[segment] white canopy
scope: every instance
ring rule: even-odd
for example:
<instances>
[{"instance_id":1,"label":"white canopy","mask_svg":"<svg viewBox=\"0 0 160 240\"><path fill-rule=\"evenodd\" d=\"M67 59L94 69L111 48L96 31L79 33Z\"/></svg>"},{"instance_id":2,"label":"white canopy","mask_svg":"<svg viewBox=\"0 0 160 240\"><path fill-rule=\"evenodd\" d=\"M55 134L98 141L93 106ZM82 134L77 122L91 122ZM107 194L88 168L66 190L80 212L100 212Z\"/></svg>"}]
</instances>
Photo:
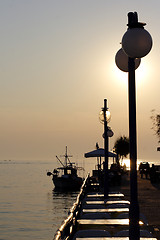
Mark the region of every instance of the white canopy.
<instances>
[{"instance_id":1,"label":"white canopy","mask_svg":"<svg viewBox=\"0 0 160 240\"><path fill-rule=\"evenodd\" d=\"M85 158L96 157L104 157L105 156L105 152L103 148L98 148L100 149L94 150L92 151L84 154ZM108 157L117 157L117 155L116 154L112 152L108 152Z\"/></svg>"}]
</instances>

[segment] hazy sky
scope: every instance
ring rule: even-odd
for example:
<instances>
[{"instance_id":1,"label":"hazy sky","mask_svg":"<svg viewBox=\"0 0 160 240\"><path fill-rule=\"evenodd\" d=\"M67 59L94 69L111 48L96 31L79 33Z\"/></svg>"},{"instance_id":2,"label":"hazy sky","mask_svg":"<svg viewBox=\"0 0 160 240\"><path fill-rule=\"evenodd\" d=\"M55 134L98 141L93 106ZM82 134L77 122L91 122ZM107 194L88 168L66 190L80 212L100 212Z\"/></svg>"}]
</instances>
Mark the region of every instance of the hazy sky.
<instances>
[{"instance_id":1,"label":"hazy sky","mask_svg":"<svg viewBox=\"0 0 160 240\"><path fill-rule=\"evenodd\" d=\"M160 100L160 74L159 70L160 42L160 0L155 0L113 1L101 0L0 0L0 31L1 35L0 42L0 159L36 160L55 159L55 155L63 153L67 144L74 157L82 159L84 153L95 148L96 141L103 147L103 125L99 122L98 115L103 105L104 98L108 98L108 105L112 118L110 124L115 134L110 140L110 149L112 149L117 138L123 135L128 136L128 91L127 74L120 71L115 64L115 54L120 48L121 39L127 28L127 13L131 11L138 11L139 21L147 23L146 28L153 37L153 47L151 51L141 62L141 66L136 70L137 104L137 126L138 158L146 160L160 159L160 153L156 151L158 140L151 129L152 125L150 118L152 109L160 112L159 104Z\"/></svg>"}]
</instances>

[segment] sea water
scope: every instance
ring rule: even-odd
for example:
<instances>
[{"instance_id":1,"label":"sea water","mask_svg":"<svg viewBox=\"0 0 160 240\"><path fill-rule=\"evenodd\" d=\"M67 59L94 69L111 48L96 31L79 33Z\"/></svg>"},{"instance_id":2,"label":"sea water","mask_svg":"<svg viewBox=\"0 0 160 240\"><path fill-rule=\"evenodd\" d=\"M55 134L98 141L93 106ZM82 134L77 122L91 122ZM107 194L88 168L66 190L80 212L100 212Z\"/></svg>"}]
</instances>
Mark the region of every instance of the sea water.
<instances>
[{"instance_id":1,"label":"sea water","mask_svg":"<svg viewBox=\"0 0 160 240\"><path fill-rule=\"evenodd\" d=\"M52 178L47 177L46 170L53 170L53 163L38 162L4 161L0 161L0 240L18 240L41 239L53 239L53 236L63 220L67 217L69 210L76 198L78 192L68 193L58 193L53 190L54 187L52 182Z\"/></svg>"},{"instance_id":2,"label":"sea water","mask_svg":"<svg viewBox=\"0 0 160 240\"><path fill-rule=\"evenodd\" d=\"M0 161L0 240L25 240L36 239L49 240L53 239L57 229L59 228L62 222L68 215L69 210L76 199L78 192L66 193L54 192L54 186L52 182L52 178L46 175L47 170L51 171L57 166L57 162L49 161L8 161ZM85 177L86 173L91 171L94 167L96 163L96 159L87 159L82 165L87 170L83 173L83 177Z\"/></svg>"},{"instance_id":3,"label":"sea water","mask_svg":"<svg viewBox=\"0 0 160 240\"><path fill-rule=\"evenodd\" d=\"M57 229L58 229L65 218L67 218L69 210L72 206L76 199L78 192L66 193L55 192L52 178L47 176L47 171L53 171L53 169L61 166L56 160L44 161L31 161L1 160L0 163L0 240L19 240L42 239L49 240L53 239ZM86 171L77 172L83 177L95 167L96 159L89 160L78 162L78 166L86 168Z\"/></svg>"}]
</instances>

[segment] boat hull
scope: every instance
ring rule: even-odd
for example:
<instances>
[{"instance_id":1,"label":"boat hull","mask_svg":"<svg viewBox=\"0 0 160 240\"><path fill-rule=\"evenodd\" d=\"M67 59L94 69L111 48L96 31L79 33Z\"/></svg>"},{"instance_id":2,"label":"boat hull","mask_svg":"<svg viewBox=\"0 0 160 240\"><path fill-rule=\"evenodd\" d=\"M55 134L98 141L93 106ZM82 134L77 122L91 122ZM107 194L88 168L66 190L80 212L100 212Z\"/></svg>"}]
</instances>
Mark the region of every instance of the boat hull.
<instances>
[{"instance_id":1,"label":"boat hull","mask_svg":"<svg viewBox=\"0 0 160 240\"><path fill-rule=\"evenodd\" d=\"M80 177L73 178L71 177L63 177L63 176L61 177L53 176L53 179L52 179L56 190L60 190L71 191L79 190L83 182L83 179Z\"/></svg>"}]
</instances>

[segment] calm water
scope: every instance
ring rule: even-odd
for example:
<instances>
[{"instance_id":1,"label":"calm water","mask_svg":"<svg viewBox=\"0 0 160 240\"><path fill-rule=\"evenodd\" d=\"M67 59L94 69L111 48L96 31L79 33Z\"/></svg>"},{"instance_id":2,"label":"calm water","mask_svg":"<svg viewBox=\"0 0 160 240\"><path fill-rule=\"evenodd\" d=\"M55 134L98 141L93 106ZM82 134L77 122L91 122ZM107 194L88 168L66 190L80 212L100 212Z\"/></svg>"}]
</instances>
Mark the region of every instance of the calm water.
<instances>
[{"instance_id":1,"label":"calm water","mask_svg":"<svg viewBox=\"0 0 160 240\"><path fill-rule=\"evenodd\" d=\"M46 176L46 170L53 170L53 163L49 163L47 164L43 163L29 162L30 163L22 162L24 163L16 162L2 162L1 160L0 165L0 239L7 240L18 240L39 239L52 239L57 229L61 224L62 220L67 217L68 211L76 198L77 193L63 194L57 193L53 191L53 186L52 182L50 178Z\"/></svg>"},{"instance_id":2,"label":"calm water","mask_svg":"<svg viewBox=\"0 0 160 240\"><path fill-rule=\"evenodd\" d=\"M62 221L67 217L69 210L76 198L77 194L76 192L72 193L58 193L53 191L53 185L51 180L52 179L46 176L46 170L53 170L54 167L57 167L57 163L49 162L38 162L4 161L0 161L0 240L20 240L39 239L52 240L56 231L60 226ZM96 164L96 160L91 159L86 161L83 165L88 172Z\"/></svg>"}]
</instances>

